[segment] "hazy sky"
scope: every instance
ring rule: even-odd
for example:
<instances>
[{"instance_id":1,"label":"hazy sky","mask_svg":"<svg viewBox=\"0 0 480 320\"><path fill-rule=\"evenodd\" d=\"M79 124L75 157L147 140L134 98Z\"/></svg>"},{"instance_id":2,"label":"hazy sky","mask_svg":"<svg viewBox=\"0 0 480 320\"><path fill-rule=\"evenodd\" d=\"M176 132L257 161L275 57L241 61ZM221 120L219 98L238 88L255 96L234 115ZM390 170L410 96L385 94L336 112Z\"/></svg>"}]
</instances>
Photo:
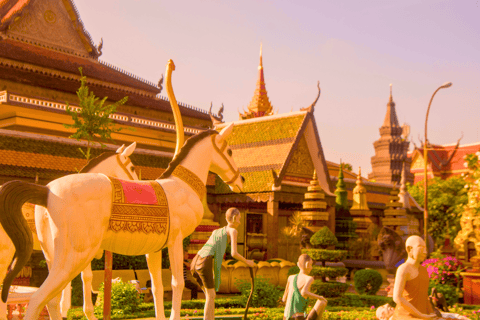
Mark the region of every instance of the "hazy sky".
<instances>
[{"instance_id":1,"label":"hazy sky","mask_svg":"<svg viewBox=\"0 0 480 320\"><path fill-rule=\"evenodd\" d=\"M410 123L412 140L419 146L419 135L423 137L426 111L431 96L437 87L450 80L454 86L439 91L433 100L428 123L428 138L434 144L453 144L463 134L462 144L480 142L480 0L434 1L429 0L309 1L206 1L114 0L74 0L83 22L96 44L103 36L104 44L101 59L155 83L164 71L169 58L177 64L171 80L178 100L207 110L212 100L215 112L224 103L226 121L238 120L238 111L248 105L253 95L257 79L260 43L263 42L263 61L267 91L272 104L281 114L310 105L317 95L316 82L320 79L322 95L315 109L315 116L326 159L337 162L341 159L352 164L356 172L361 165L364 176L371 171L370 159L374 154L373 142L379 139L379 128L384 121L389 94L389 84L393 83L393 97L400 123Z\"/></svg>"}]
</instances>

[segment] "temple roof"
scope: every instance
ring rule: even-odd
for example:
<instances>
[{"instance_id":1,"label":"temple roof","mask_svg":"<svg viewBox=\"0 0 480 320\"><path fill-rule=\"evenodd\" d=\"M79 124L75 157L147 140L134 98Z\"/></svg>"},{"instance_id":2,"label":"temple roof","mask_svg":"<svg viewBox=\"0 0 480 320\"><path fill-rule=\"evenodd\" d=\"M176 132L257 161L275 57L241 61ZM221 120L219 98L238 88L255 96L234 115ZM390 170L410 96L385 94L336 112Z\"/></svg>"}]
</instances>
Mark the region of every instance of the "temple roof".
<instances>
[{"instance_id":1,"label":"temple roof","mask_svg":"<svg viewBox=\"0 0 480 320\"><path fill-rule=\"evenodd\" d=\"M240 172L245 179L244 192L267 192L285 182L286 175L290 174L292 161L298 162L298 157L294 152L302 147L304 160L299 162L310 161L311 165L311 172L305 173L305 186L309 183L314 169L316 169L320 185L327 195L331 195L330 186L330 179L313 115L305 111L299 111L285 114L244 120L236 122L232 133L227 140L233 152L233 157ZM229 187L221 183L217 183L216 193L230 193ZM304 135L308 135L311 139L306 139Z\"/></svg>"},{"instance_id":2,"label":"temple roof","mask_svg":"<svg viewBox=\"0 0 480 320\"><path fill-rule=\"evenodd\" d=\"M264 76L262 56L262 46L260 49L260 60L258 70L259 70L257 83L253 98L248 106L248 112L240 115L240 119L244 119L258 117L269 115L273 113L273 109L271 104L269 100L266 88Z\"/></svg>"},{"instance_id":3,"label":"temple roof","mask_svg":"<svg viewBox=\"0 0 480 320\"><path fill-rule=\"evenodd\" d=\"M464 165L464 157L469 154L475 153L480 150L480 142L466 145L461 145L457 142L456 144L440 145L434 145L430 144L427 151L429 166L429 171L433 171L434 175L437 174L445 173L444 179L445 178L468 171L467 170ZM423 163L423 157L424 151L423 146L419 148L415 148L412 152L408 152L408 157L412 159L412 172L416 171L420 173L424 172Z\"/></svg>"},{"instance_id":4,"label":"temple roof","mask_svg":"<svg viewBox=\"0 0 480 320\"><path fill-rule=\"evenodd\" d=\"M46 0L0 0L0 31L6 31L15 22L17 17L21 16L28 8L33 6L36 1L41 1L46 2ZM97 49L92 40L90 35L85 29L75 5L72 0L62 0L62 3L67 13L69 18L74 25L74 27L84 46L89 55L94 58L98 58L101 54ZM47 12L51 14L52 10L48 10L45 14L45 19L48 20Z\"/></svg>"},{"instance_id":5,"label":"temple roof","mask_svg":"<svg viewBox=\"0 0 480 320\"><path fill-rule=\"evenodd\" d=\"M36 174L40 179L50 181L66 175L75 173L84 166L87 162L78 149L86 146L86 142L80 142L74 139L0 129L0 175L15 178L35 178ZM137 148L130 157L135 165L138 174L140 169L143 180L152 180L158 178L163 172L172 158L173 154L166 152ZM114 151L120 146L107 143L104 149L97 144L92 147L91 154L95 157L106 151ZM215 178L214 174L210 174L206 185L214 185Z\"/></svg>"},{"instance_id":6,"label":"temple roof","mask_svg":"<svg viewBox=\"0 0 480 320\"><path fill-rule=\"evenodd\" d=\"M166 98L156 97L162 91L158 86L137 76L127 72L106 62L99 61L98 57L101 53L100 48L96 48L82 22L72 0L0 0L0 75L0 79L9 80L38 87L74 93L78 90L80 77L79 66L87 79L87 84L97 96L116 101L128 96L128 105L159 110L171 113L171 108ZM210 121L207 112L179 102L181 115Z\"/></svg>"}]
</instances>

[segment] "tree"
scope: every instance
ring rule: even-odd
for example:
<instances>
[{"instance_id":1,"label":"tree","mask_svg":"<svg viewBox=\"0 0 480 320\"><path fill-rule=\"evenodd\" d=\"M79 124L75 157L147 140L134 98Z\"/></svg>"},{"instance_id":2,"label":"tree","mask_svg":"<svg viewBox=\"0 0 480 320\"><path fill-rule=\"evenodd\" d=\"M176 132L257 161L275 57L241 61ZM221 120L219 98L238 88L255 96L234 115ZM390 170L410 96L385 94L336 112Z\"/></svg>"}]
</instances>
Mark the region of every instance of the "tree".
<instances>
[{"instance_id":1,"label":"tree","mask_svg":"<svg viewBox=\"0 0 480 320\"><path fill-rule=\"evenodd\" d=\"M349 285L344 283L336 282L334 278L345 276L348 272L347 268L339 267L326 266L326 262L338 262L343 260L347 254L347 250L337 250L327 249L327 248L338 244L337 238L326 225L318 231L310 238L310 242L314 248L310 249L302 249L302 253L308 254L314 261L320 261L322 265L320 266L315 265L310 274L316 278L311 287L311 291L317 294L327 297L334 297L341 296L348 289ZM328 276L329 281L326 280Z\"/></svg>"},{"instance_id":2,"label":"tree","mask_svg":"<svg viewBox=\"0 0 480 320\"><path fill-rule=\"evenodd\" d=\"M81 77L80 79L81 85L77 93L79 100L79 109L73 111L68 102L67 103L66 111L72 118L75 124L63 124L67 128L73 128L77 131L69 137L74 138L78 140L83 139L87 140L87 150L85 153L80 147L79 149L88 161L91 156L91 143L95 140L99 139L106 142L108 140L113 141L111 137L111 133L119 131L123 129L115 126L112 119L108 117L116 111L117 107L126 103L129 97L125 97L115 103L108 105L104 105L108 97L101 99L97 97L91 92L86 84L87 79L82 72L82 68L79 68ZM100 143L103 148L104 144Z\"/></svg>"},{"instance_id":3,"label":"tree","mask_svg":"<svg viewBox=\"0 0 480 320\"><path fill-rule=\"evenodd\" d=\"M445 180L436 177L428 181L428 232L433 238L436 244L443 243L445 236L445 232L449 233L451 239L454 239L460 229L460 220L464 205L467 203L467 193L465 187L466 182L464 178L460 176L455 176ZM408 191L417 202L423 207L424 205L424 181L420 181L413 185L407 185Z\"/></svg>"}]
</instances>

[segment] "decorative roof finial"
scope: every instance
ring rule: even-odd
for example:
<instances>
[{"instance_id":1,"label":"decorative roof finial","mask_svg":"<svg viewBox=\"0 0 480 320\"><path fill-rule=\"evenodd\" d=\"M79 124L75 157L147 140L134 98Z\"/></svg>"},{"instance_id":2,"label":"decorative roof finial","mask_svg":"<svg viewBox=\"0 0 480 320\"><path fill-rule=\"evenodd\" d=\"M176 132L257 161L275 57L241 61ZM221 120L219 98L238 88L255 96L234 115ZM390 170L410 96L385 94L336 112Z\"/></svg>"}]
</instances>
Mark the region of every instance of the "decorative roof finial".
<instances>
[{"instance_id":1,"label":"decorative roof finial","mask_svg":"<svg viewBox=\"0 0 480 320\"><path fill-rule=\"evenodd\" d=\"M261 42L260 51L260 60L258 69L261 70L259 69L263 69L262 53L262 44Z\"/></svg>"},{"instance_id":2,"label":"decorative roof finial","mask_svg":"<svg viewBox=\"0 0 480 320\"><path fill-rule=\"evenodd\" d=\"M390 93L389 102L392 102L393 101L392 92L392 88L393 84L390 84Z\"/></svg>"}]
</instances>

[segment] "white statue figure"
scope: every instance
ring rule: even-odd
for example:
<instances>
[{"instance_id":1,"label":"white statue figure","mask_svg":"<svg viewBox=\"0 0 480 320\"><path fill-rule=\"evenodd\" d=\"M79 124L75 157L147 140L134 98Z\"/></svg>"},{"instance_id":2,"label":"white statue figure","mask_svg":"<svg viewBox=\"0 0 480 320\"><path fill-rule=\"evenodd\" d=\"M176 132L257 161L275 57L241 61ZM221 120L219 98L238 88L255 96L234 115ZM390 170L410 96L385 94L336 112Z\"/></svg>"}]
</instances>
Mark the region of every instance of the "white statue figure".
<instances>
[{"instance_id":1,"label":"white statue figure","mask_svg":"<svg viewBox=\"0 0 480 320\"><path fill-rule=\"evenodd\" d=\"M90 160L85 167L80 170L80 173L102 173L106 175L123 179L134 180L138 180L134 167L129 157L136 148L136 143L134 142L126 148L123 144L116 152L106 152L97 157ZM0 225L0 284L7 273L7 269L11 262L15 253L15 249L12 242ZM96 320L91 295L91 286L93 275L89 264L82 273L84 300L84 312L89 320ZM41 242L42 248L47 248L44 251L49 266L51 262L49 259L53 253L52 248L45 247L52 244L51 240L53 236L49 227L49 216L45 214L40 222L38 235ZM47 305L51 319L61 319L67 316L68 306L60 305L61 294L50 301ZM6 303L0 300L0 320L6 320ZM66 288L70 289L70 286Z\"/></svg>"},{"instance_id":2,"label":"white statue figure","mask_svg":"<svg viewBox=\"0 0 480 320\"><path fill-rule=\"evenodd\" d=\"M252 260L248 260L238 253L237 248L237 229L241 222L241 212L236 208L229 208L226 213L227 226L213 231L211 236L202 248L196 255L192 261L191 266L191 270L192 274L201 286L206 295L206 301L204 309L204 320L214 320L214 302L216 294L220 286L221 280L221 265L226 250L227 242L230 241L231 247L231 254L234 259L244 262L248 267L252 268L256 265Z\"/></svg>"},{"instance_id":3,"label":"white statue figure","mask_svg":"<svg viewBox=\"0 0 480 320\"><path fill-rule=\"evenodd\" d=\"M47 209L51 220L54 248L52 265L47 279L30 300L25 319L35 320L46 303L58 295L65 286L76 274L85 269L100 250L107 250L126 255L137 255L146 254L151 277L157 319L164 319L162 274L161 269L161 249L168 246L172 273L173 302L170 320L179 320L181 297L184 286L183 271L183 239L192 233L201 222L204 212L202 201L206 194L205 184L209 170L215 173L237 193L243 189L243 180L232 158L232 151L225 140L234 128L232 123L221 131L207 130L190 138L170 164L160 179L149 181L123 181L100 174L87 173L70 175L54 180L45 187L20 181L7 182L0 190L0 222L16 247L17 261L12 271L5 277L2 297L5 301L11 281L27 262L32 250L31 235L21 211L21 206L27 201L46 208L35 211L37 223Z\"/></svg>"},{"instance_id":4,"label":"white statue figure","mask_svg":"<svg viewBox=\"0 0 480 320\"><path fill-rule=\"evenodd\" d=\"M318 320L322 319L324 311L328 302L324 297L311 292L310 288L315 278L309 275L313 268L314 260L307 254L303 254L299 256L297 264L300 270L298 274L289 276L286 286L282 301L286 303L284 315L285 320L295 319L300 320ZM305 314L308 298L316 299L315 305L310 312L306 318Z\"/></svg>"}]
</instances>

